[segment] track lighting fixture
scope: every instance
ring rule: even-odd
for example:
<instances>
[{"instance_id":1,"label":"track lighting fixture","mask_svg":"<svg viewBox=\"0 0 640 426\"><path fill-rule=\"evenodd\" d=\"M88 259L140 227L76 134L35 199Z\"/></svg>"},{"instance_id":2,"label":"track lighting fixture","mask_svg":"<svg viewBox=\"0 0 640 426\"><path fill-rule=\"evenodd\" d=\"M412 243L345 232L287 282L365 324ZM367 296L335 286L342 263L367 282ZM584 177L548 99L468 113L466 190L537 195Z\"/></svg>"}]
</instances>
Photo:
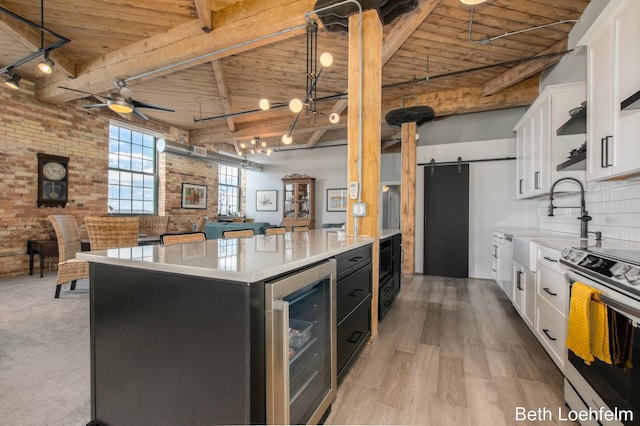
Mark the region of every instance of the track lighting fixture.
<instances>
[{"instance_id":1,"label":"track lighting fixture","mask_svg":"<svg viewBox=\"0 0 640 426\"><path fill-rule=\"evenodd\" d=\"M40 71L46 74L50 74L53 72L53 68L55 64L49 57L49 52L45 50L43 59L38 65L38 67Z\"/></svg>"},{"instance_id":2,"label":"track lighting fixture","mask_svg":"<svg viewBox=\"0 0 640 426\"><path fill-rule=\"evenodd\" d=\"M9 73L9 78L6 79L4 83L9 87L13 89L19 89L19 81L21 80L21 76L15 73L10 70L7 70L8 75Z\"/></svg>"}]
</instances>

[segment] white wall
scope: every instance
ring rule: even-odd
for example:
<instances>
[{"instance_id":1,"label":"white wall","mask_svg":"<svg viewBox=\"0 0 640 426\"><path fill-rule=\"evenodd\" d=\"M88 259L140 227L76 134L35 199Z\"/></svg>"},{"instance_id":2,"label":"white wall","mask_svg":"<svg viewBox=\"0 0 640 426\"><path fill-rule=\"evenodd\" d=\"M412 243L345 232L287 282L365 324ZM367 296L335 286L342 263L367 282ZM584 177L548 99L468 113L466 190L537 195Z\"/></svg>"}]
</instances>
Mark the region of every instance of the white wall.
<instances>
[{"instance_id":1,"label":"white wall","mask_svg":"<svg viewBox=\"0 0 640 426\"><path fill-rule=\"evenodd\" d=\"M347 188L347 146L342 146L324 148L304 149L274 152L271 156L259 155L251 156L250 160L263 164L263 172L247 171L246 200L246 216L254 218L256 222L268 222L272 224L278 224L282 221L283 207L283 187L281 179L286 175L297 173L304 174L316 178L315 225L319 228L322 223L342 223L346 221L346 212L326 212L326 190L333 188ZM256 190L274 190L278 190L277 197L277 211L273 212L256 211Z\"/></svg>"},{"instance_id":2,"label":"white wall","mask_svg":"<svg viewBox=\"0 0 640 426\"><path fill-rule=\"evenodd\" d=\"M510 226L536 226L536 213L537 201L515 201L515 160L480 162L470 163L469 250L469 277L491 279L492 229L495 225ZM429 163L432 158L437 162L456 161L459 155L463 160L470 160L515 157L516 153L515 139L498 139L452 144L421 146L417 149L417 163ZM417 273L423 273L424 239L424 174L430 166L418 167L416 187L416 254L415 268Z\"/></svg>"},{"instance_id":3,"label":"white wall","mask_svg":"<svg viewBox=\"0 0 640 426\"><path fill-rule=\"evenodd\" d=\"M626 181L600 182L594 182L587 184L586 198L586 208L592 218L589 224L589 231L602 231L603 238L640 242L640 182L631 180ZM553 217L547 216L548 197L538 200L538 215L541 229L570 233L578 236L580 232L580 221L577 220L579 209L556 209ZM554 195L554 206L580 206L580 200L579 191L566 195Z\"/></svg>"}]
</instances>

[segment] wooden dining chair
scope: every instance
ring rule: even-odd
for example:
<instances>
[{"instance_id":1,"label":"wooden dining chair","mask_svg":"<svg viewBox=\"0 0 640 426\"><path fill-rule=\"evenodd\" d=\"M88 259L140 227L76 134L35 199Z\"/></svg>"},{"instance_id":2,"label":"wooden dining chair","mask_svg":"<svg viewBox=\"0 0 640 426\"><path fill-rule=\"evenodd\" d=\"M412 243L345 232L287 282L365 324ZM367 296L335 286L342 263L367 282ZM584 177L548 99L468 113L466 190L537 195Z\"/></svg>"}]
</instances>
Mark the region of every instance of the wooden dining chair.
<instances>
[{"instance_id":1,"label":"wooden dining chair","mask_svg":"<svg viewBox=\"0 0 640 426\"><path fill-rule=\"evenodd\" d=\"M71 215L50 215L48 217L56 233L58 245L58 268L54 298L59 298L62 285L70 281L70 289L74 290L78 279L89 278L89 265L87 261L81 260L75 258L77 252L81 251L81 247L79 229L75 217Z\"/></svg>"},{"instance_id":2,"label":"wooden dining chair","mask_svg":"<svg viewBox=\"0 0 640 426\"><path fill-rule=\"evenodd\" d=\"M206 234L203 232L189 232L185 233L165 234L160 235L160 244L165 245L190 242L201 242L206 240Z\"/></svg>"},{"instance_id":3,"label":"wooden dining chair","mask_svg":"<svg viewBox=\"0 0 640 426\"><path fill-rule=\"evenodd\" d=\"M226 230L222 232L222 234L223 238L227 239L228 238L244 238L253 237L255 234L253 229L239 229L237 230Z\"/></svg>"},{"instance_id":4,"label":"wooden dining chair","mask_svg":"<svg viewBox=\"0 0 640 426\"><path fill-rule=\"evenodd\" d=\"M309 231L310 229L310 227L305 225L301 226L292 226L292 232L302 232Z\"/></svg>"},{"instance_id":5,"label":"wooden dining chair","mask_svg":"<svg viewBox=\"0 0 640 426\"><path fill-rule=\"evenodd\" d=\"M284 234L287 232L286 227L271 227L269 228L265 228L265 235L269 235Z\"/></svg>"},{"instance_id":6,"label":"wooden dining chair","mask_svg":"<svg viewBox=\"0 0 640 426\"><path fill-rule=\"evenodd\" d=\"M131 247L138 245L139 226L139 221L137 217L119 217L97 216L87 216L85 221L90 242L91 250L101 250L114 248Z\"/></svg>"}]
</instances>

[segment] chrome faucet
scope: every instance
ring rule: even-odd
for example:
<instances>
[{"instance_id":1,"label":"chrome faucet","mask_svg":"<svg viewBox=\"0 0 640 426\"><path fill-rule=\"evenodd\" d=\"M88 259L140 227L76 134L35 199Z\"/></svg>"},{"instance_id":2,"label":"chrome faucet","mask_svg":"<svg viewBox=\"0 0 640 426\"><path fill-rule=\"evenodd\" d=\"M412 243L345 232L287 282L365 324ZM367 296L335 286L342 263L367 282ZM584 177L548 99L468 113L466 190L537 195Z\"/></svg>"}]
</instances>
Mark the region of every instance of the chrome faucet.
<instances>
[{"instance_id":1,"label":"chrome faucet","mask_svg":"<svg viewBox=\"0 0 640 426\"><path fill-rule=\"evenodd\" d=\"M555 181L551 187L550 194L550 203L548 207L548 216L554 216L554 209L559 208L580 208L581 210L580 215L577 219L581 220L580 238L586 240L588 239L588 223L592 218L588 214L585 207L585 194L584 187L581 181L575 178L571 177L564 177ZM581 204L579 207L565 207L561 206L557 207L553 205L553 199L554 189L556 185L563 181L571 181L576 183L580 186Z\"/></svg>"}]
</instances>

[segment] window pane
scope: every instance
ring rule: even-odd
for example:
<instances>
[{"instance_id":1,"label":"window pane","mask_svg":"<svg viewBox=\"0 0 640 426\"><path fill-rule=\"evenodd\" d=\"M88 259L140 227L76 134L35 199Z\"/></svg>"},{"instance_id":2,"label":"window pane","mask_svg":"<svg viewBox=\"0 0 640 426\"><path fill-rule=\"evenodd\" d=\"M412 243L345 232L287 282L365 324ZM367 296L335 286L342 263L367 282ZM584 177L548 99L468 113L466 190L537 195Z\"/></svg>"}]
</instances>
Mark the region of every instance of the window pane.
<instances>
[{"instance_id":1,"label":"window pane","mask_svg":"<svg viewBox=\"0 0 640 426\"><path fill-rule=\"evenodd\" d=\"M141 145L132 145L132 157L141 159L143 156L143 149Z\"/></svg>"},{"instance_id":2,"label":"window pane","mask_svg":"<svg viewBox=\"0 0 640 426\"><path fill-rule=\"evenodd\" d=\"M124 155L120 155L119 158L118 166L120 169L131 170L131 158L128 156Z\"/></svg>"},{"instance_id":3,"label":"window pane","mask_svg":"<svg viewBox=\"0 0 640 426\"><path fill-rule=\"evenodd\" d=\"M143 191L144 195L144 199L148 201L148 200L152 200L155 201L155 193L153 188L145 188Z\"/></svg>"},{"instance_id":4,"label":"window pane","mask_svg":"<svg viewBox=\"0 0 640 426\"><path fill-rule=\"evenodd\" d=\"M127 172L120 172L120 184L122 185L131 186L132 180L132 178L131 173Z\"/></svg>"},{"instance_id":5,"label":"window pane","mask_svg":"<svg viewBox=\"0 0 640 426\"><path fill-rule=\"evenodd\" d=\"M143 160L142 165L142 171L145 173L154 173L154 165L153 161L145 160Z\"/></svg>"},{"instance_id":6,"label":"window pane","mask_svg":"<svg viewBox=\"0 0 640 426\"><path fill-rule=\"evenodd\" d=\"M124 128L120 128L119 137L120 140L126 142L131 142L131 137L132 131L128 129Z\"/></svg>"},{"instance_id":7,"label":"window pane","mask_svg":"<svg viewBox=\"0 0 640 426\"><path fill-rule=\"evenodd\" d=\"M115 185L109 185L108 190L108 198L110 199L109 202L111 202L111 199L118 198L119 196L119 186Z\"/></svg>"},{"instance_id":8,"label":"window pane","mask_svg":"<svg viewBox=\"0 0 640 426\"><path fill-rule=\"evenodd\" d=\"M144 213L144 205L142 201L133 201L132 206L132 213L134 213L139 214Z\"/></svg>"},{"instance_id":9,"label":"window pane","mask_svg":"<svg viewBox=\"0 0 640 426\"><path fill-rule=\"evenodd\" d=\"M150 147L153 149L155 149L155 139L153 136L145 134L143 138L143 145L146 147Z\"/></svg>"},{"instance_id":10,"label":"window pane","mask_svg":"<svg viewBox=\"0 0 640 426\"><path fill-rule=\"evenodd\" d=\"M142 145L142 133L138 132L132 132L132 139L131 141L133 144Z\"/></svg>"}]
</instances>

